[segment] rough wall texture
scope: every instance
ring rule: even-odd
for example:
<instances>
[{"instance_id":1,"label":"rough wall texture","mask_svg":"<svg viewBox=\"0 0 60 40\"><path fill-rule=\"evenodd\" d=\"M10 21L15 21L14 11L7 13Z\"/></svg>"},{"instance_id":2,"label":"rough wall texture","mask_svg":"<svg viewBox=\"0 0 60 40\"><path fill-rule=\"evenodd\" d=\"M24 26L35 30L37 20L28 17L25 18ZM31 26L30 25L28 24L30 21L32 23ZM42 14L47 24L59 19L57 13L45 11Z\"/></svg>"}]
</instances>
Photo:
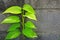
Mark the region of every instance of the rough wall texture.
<instances>
[{"instance_id":1,"label":"rough wall texture","mask_svg":"<svg viewBox=\"0 0 60 40\"><path fill-rule=\"evenodd\" d=\"M36 29L38 36L38 38L32 39L25 38L27 39L25 40L60 40L60 0L25 0L25 3L31 4L34 8L36 10L36 14L38 21L34 22L36 21L32 21L36 24L37 27L37 31ZM13 0L0 0L0 22L6 17L10 15L3 15L1 14L3 10L4 10L8 7L13 5L17 5L22 6L20 5L22 1L20 0L21 1ZM5 35L6 37L6 32L9 27L9 23L8 25L4 24L0 24L0 40L4 40ZM16 38L18 39L14 39L16 40L20 40L20 38ZM19 5L19 3L20 3L20 4Z\"/></svg>"},{"instance_id":2,"label":"rough wall texture","mask_svg":"<svg viewBox=\"0 0 60 40\"><path fill-rule=\"evenodd\" d=\"M36 24L37 28L37 32L39 36L36 40L60 40L60 0L25 0L25 3L31 4L35 9L36 11L36 13L38 20L37 22L34 21L35 25ZM34 40L35 40L35 39L34 38Z\"/></svg>"}]
</instances>

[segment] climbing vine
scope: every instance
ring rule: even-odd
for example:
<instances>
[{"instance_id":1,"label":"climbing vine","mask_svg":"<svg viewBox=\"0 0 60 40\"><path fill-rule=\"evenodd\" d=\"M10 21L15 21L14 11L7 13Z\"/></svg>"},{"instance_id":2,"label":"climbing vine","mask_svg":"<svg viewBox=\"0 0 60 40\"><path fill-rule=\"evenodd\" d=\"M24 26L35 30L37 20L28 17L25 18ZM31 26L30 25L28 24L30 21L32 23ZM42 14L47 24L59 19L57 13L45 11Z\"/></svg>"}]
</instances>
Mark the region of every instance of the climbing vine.
<instances>
[{"instance_id":1,"label":"climbing vine","mask_svg":"<svg viewBox=\"0 0 60 40\"><path fill-rule=\"evenodd\" d=\"M8 24L7 23L11 24L8 30L7 29L8 34L6 35L5 39L13 39L18 37L22 34L27 37L29 38L33 38L37 37L37 34L31 29L36 29L35 25L30 21L24 22L25 19L23 18L28 18L33 20L37 20L35 15L35 11L32 6L28 4L24 4L23 7L17 6L12 6L6 9L2 14L14 14L10 16L9 16L2 21L1 24L6 24L4 23ZM19 25L22 25L22 31L21 33L19 29L21 26ZM17 17L18 14L22 16L22 17L21 19L18 15ZM24 13L24 11L25 11L25 12ZM22 20L22 21L21 22L21 20Z\"/></svg>"}]
</instances>

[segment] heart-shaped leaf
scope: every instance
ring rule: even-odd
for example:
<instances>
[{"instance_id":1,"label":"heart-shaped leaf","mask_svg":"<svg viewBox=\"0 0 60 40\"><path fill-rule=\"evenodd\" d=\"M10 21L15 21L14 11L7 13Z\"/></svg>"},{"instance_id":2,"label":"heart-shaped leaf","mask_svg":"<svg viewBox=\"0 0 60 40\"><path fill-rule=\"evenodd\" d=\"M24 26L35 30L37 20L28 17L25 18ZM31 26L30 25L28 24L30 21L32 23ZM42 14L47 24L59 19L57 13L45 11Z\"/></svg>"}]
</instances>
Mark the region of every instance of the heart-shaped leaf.
<instances>
[{"instance_id":1,"label":"heart-shaped leaf","mask_svg":"<svg viewBox=\"0 0 60 40\"><path fill-rule=\"evenodd\" d=\"M25 27L32 28L36 29L35 25L30 21L28 21L25 23Z\"/></svg>"},{"instance_id":2,"label":"heart-shaped leaf","mask_svg":"<svg viewBox=\"0 0 60 40\"><path fill-rule=\"evenodd\" d=\"M14 30L16 31L9 32L6 37L6 39L13 39L19 37L20 35L21 34L19 30Z\"/></svg>"},{"instance_id":3,"label":"heart-shaped leaf","mask_svg":"<svg viewBox=\"0 0 60 40\"><path fill-rule=\"evenodd\" d=\"M37 34L35 32L28 28L25 28L23 31L23 33L26 37L31 38L36 38L37 36Z\"/></svg>"},{"instance_id":4,"label":"heart-shaped leaf","mask_svg":"<svg viewBox=\"0 0 60 40\"><path fill-rule=\"evenodd\" d=\"M12 24L8 30L9 31L14 31L18 28L20 27L20 23L14 23L16 24Z\"/></svg>"},{"instance_id":5,"label":"heart-shaped leaf","mask_svg":"<svg viewBox=\"0 0 60 40\"><path fill-rule=\"evenodd\" d=\"M17 6L14 6L10 7L3 12L3 14L7 13L16 14L20 14L21 12L21 7Z\"/></svg>"},{"instance_id":6,"label":"heart-shaped leaf","mask_svg":"<svg viewBox=\"0 0 60 40\"><path fill-rule=\"evenodd\" d=\"M35 11L32 6L28 4L24 4L23 9L24 10L29 12L30 13L35 14Z\"/></svg>"},{"instance_id":7,"label":"heart-shaped leaf","mask_svg":"<svg viewBox=\"0 0 60 40\"><path fill-rule=\"evenodd\" d=\"M26 14L24 16L34 20L37 20L35 15L28 12L26 12Z\"/></svg>"},{"instance_id":8,"label":"heart-shaped leaf","mask_svg":"<svg viewBox=\"0 0 60 40\"><path fill-rule=\"evenodd\" d=\"M3 23L16 23L20 22L20 20L18 16L10 16L8 17L1 22Z\"/></svg>"}]
</instances>

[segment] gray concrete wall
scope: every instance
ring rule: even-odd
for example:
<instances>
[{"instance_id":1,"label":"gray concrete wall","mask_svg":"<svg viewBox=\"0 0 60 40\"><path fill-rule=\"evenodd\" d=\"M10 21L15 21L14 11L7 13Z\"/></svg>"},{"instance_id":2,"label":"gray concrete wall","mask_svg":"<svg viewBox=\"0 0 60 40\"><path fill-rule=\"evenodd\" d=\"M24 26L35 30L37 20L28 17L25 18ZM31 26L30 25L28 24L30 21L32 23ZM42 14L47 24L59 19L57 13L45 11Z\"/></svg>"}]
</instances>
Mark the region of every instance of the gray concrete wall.
<instances>
[{"instance_id":1,"label":"gray concrete wall","mask_svg":"<svg viewBox=\"0 0 60 40\"><path fill-rule=\"evenodd\" d=\"M25 3L27 3L33 6L36 11L36 14L38 21L33 21L37 28L36 30L38 35L38 38L33 39L29 39L27 38L24 40L60 40L60 0L25 0ZM17 0L12 0L14 1L8 0L4 0L2 1L0 0L1 1L0 4L1 5L0 10L1 10L0 15L0 22L6 17L10 15L3 15L1 14L3 10L4 10L8 7L13 5L20 5L19 3L21 3L21 1L18 3L17 4ZM0 40L4 40L5 35L6 37L6 32L9 27L9 23L8 25L6 24L0 24ZM20 40L20 38L16 38L18 39L14 39L16 40ZM12 5L11 5L11 4L12 4Z\"/></svg>"},{"instance_id":2,"label":"gray concrete wall","mask_svg":"<svg viewBox=\"0 0 60 40\"><path fill-rule=\"evenodd\" d=\"M27 3L33 6L36 11L36 14L38 21L34 22L36 21L33 22L36 24L37 28L37 32L39 36L36 40L60 40L60 0L25 0L25 3ZM34 40L35 40L35 39L34 38Z\"/></svg>"}]
</instances>

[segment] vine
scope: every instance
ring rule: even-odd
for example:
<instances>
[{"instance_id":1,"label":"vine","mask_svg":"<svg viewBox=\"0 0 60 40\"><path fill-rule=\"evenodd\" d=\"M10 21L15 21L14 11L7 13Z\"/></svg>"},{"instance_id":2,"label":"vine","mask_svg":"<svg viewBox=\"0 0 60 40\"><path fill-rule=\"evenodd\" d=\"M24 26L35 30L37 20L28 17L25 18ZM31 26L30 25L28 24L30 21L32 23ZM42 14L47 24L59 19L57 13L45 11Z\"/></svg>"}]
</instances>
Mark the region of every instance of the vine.
<instances>
[{"instance_id":1,"label":"vine","mask_svg":"<svg viewBox=\"0 0 60 40\"><path fill-rule=\"evenodd\" d=\"M11 16L9 16L2 21L1 24L6 24L4 23L8 24L7 23L11 24L11 25L7 31L8 33L5 38L6 39L14 39L18 37L19 37L19 35L23 34L25 36L29 38L36 38L37 36L37 34L31 29L36 29L35 25L30 21L24 22L24 18L26 18L26 17L33 20L37 20L35 15L35 11L32 6L28 4L24 4L23 7L23 8L19 6L12 6L6 9L2 14L14 14ZM22 21L20 20L18 16L15 16L16 13L16 15L21 14L22 18ZM22 29L23 28L21 33L19 29L21 26L20 27L21 24L20 23L22 22ZM25 13L23 12L26 11Z\"/></svg>"}]
</instances>

